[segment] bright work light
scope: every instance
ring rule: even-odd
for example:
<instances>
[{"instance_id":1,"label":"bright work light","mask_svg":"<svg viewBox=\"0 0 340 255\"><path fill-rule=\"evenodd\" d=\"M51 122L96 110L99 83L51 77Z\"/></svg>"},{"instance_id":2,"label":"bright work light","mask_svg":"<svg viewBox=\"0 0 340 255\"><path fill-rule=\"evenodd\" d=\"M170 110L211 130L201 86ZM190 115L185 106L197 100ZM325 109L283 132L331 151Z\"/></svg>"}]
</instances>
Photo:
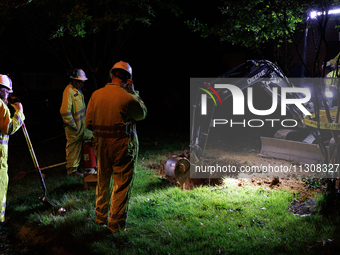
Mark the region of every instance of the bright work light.
<instances>
[{"instance_id":1,"label":"bright work light","mask_svg":"<svg viewBox=\"0 0 340 255\"><path fill-rule=\"evenodd\" d=\"M321 13L323 12L311 11L310 14L310 18L315 19L316 19L316 17L321 15L324 14L325 14L325 12ZM338 14L340 13L340 9L332 9L334 10L329 10L328 14L330 15L334 14Z\"/></svg>"},{"instance_id":2,"label":"bright work light","mask_svg":"<svg viewBox=\"0 0 340 255\"><path fill-rule=\"evenodd\" d=\"M333 97L333 93L330 91L325 91L325 96L328 98L332 98Z\"/></svg>"}]
</instances>

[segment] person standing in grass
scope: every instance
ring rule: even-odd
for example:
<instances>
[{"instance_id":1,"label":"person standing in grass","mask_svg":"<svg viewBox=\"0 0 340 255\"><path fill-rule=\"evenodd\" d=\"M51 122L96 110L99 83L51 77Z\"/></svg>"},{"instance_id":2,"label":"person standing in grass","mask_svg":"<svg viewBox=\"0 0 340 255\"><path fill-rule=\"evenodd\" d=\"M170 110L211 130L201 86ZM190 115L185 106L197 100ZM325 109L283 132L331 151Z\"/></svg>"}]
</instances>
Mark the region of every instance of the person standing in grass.
<instances>
[{"instance_id":1,"label":"person standing in grass","mask_svg":"<svg viewBox=\"0 0 340 255\"><path fill-rule=\"evenodd\" d=\"M98 180L96 190L96 217L95 221L99 224L105 224L108 217L108 228L113 232L125 229L126 221L128 210L128 204L131 193L134 174L134 169L138 153L138 142L135 122L145 118L147 111L145 104L141 99L138 92L134 90L134 86L132 80L132 68L128 63L120 61L115 64L110 72L111 82L106 84L106 86L94 92L89 101L86 115L85 124L89 129L94 131L94 144L96 151L98 166ZM110 189L110 183L113 178L114 183L112 192ZM109 209L110 199L111 204Z\"/></svg>"},{"instance_id":2,"label":"person standing in grass","mask_svg":"<svg viewBox=\"0 0 340 255\"><path fill-rule=\"evenodd\" d=\"M71 176L83 177L83 175L78 168L81 160L82 154L82 148L84 140L93 138L93 133L87 129L84 123L86 107L83 94L81 89L84 85L84 83L87 79L85 72L81 69L74 69L70 77L71 81L69 85L67 85L63 93L62 106L61 104L60 113L62 118L65 125L65 133L67 141L66 146L66 163L67 174Z\"/></svg>"},{"instance_id":3,"label":"person standing in grass","mask_svg":"<svg viewBox=\"0 0 340 255\"><path fill-rule=\"evenodd\" d=\"M10 78L6 75L0 74L0 149L1 147L0 156L0 195L1 203L0 226L5 226L8 220L5 218L6 200L9 180L8 175L8 166L7 162L8 156L8 146L9 136L16 132L22 125L25 118L23 111L23 107L21 103L17 102L12 105L15 110L13 117L11 119L11 114L8 105L8 98L9 94L13 92L12 87L12 82Z\"/></svg>"}]
</instances>

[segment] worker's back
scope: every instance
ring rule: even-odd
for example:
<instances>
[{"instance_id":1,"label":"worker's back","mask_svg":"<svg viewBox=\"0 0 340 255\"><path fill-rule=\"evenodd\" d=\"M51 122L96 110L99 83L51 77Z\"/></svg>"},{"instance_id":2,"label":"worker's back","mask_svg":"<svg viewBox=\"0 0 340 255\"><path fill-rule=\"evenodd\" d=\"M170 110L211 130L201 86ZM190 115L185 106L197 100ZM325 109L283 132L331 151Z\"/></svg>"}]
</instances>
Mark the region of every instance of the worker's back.
<instances>
[{"instance_id":1,"label":"worker's back","mask_svg":"<svg viewBox=\"0 0 340 255\"><path fill-rule=\"evenodd\" d=\"M98 90L93 93L89 102L87 110L86 125L90 127L92 126L92 130L100 137L116 137L125 134L126 130L126 125L131 123L131 121L144 119L146 115L146 109L143 102L138 97L138 92L135 94L128 93L125 89L121 88L118 84L108 83L105 87Z\"/></svg>"}]
</instances>

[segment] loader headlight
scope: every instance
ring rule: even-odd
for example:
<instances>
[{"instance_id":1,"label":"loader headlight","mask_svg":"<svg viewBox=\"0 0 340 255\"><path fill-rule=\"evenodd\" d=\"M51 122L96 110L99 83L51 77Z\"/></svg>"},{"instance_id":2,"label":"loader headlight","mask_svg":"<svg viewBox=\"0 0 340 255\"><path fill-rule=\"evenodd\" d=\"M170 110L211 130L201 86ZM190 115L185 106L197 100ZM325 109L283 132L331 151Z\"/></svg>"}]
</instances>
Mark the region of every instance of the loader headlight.
<instances>
[{"instance_id":1,"label":"loader headlight","mask_svg":"<svg viewBox=\"0 0 340 255\"><path fill-rule=\"evenodd\" d=\"M325 91L325 96L328 98L332 98L333 96L333 95L332 91Z\"/></svg>"}]
</instances>

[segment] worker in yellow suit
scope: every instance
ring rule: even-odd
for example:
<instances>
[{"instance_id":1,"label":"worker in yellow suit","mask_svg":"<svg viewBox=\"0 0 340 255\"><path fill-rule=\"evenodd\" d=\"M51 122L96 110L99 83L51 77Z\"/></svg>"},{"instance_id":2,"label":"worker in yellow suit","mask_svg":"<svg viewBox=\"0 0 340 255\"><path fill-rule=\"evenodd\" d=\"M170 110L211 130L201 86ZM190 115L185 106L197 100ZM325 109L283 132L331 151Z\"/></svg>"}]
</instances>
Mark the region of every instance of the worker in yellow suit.
<instances>
[{"instance_id":1,"label":"worker in yellow suit","mask_svg":"<svg viewBox=\"0 0 340 255\"><path fill-rule=\"evenodd\" d=\"M6 199L9 179L8 176L8 166L7 162L8 156L8 146L9 136L16 132L21 126L25 118L23 113L23 109L22 104L18 102L11 105L15 108L15 112L12 118L8 107L8 99L9 93L12 93L12 83L10 78L6 75L0 74L0 149L1 147L0 156L0 193L1 205L0 226L6 225L8 219L5 219Z\"/></svg>"},{"instance_id":2,"label":"worker in yellow suit","mask_svg":"<svg viewBox=\"0 0 340 255\"><path fill-rule=\"evenodd\" d=\"M83 174L78 170L82 155L82 150L83 142L88 139L92 139L93 133L87 129L84 122L85 122L86 107L83 94L81 90L84 85L84 83L87 79L85 72L81 69L74 69L71 76L70 75L71 80L70 84L67 85L63 93L62 105L61 106L60 111L63 121L65 125L65 133L67 141L66 146L66 157L67 165L66 163L67 174L73 176L79 177L83 177Z\"/></svg>"},{"instance_id":3,"label":"worker in yellow suit","mask_svg":"<svg viewBox=\"0 0 340 255\"><path fill-rule=\"evenodd\" d=\"M147 110L144 103L141 99L138 92L134 90L134 86L132 80L132 68L128 63L120 61L114 65L110 72L111 82L106 84L106 86L94 92L91 97L88 106L85 123L88 128L94 131L94 144L96 152L98 164L98 180L96 190L96 217L95 221L100 224L104 224L108 217L108 228L113 232L125 229L126 221L128 210L128 204L131 193L134 174L134 169L138 154L138 140L136 130L136 121L143 120L146 116ZM112 192L110 189L110 182L114 180ZM110 199L111 204L109 209Z\"/></svg>"},{"instance_id":4,"label":"worker in yellow suit","mask_svg":"<svg viewBox=\"0 0 340 255\"><path fill-rule=\"evenodd\" d=\"M332 59L328 61L327 60L326 67L329 67L333 69L336 69L336 65L339 65L340 63L340 53L339 51L338 55L337 55Z\"/></svg>"}]
</instances>

